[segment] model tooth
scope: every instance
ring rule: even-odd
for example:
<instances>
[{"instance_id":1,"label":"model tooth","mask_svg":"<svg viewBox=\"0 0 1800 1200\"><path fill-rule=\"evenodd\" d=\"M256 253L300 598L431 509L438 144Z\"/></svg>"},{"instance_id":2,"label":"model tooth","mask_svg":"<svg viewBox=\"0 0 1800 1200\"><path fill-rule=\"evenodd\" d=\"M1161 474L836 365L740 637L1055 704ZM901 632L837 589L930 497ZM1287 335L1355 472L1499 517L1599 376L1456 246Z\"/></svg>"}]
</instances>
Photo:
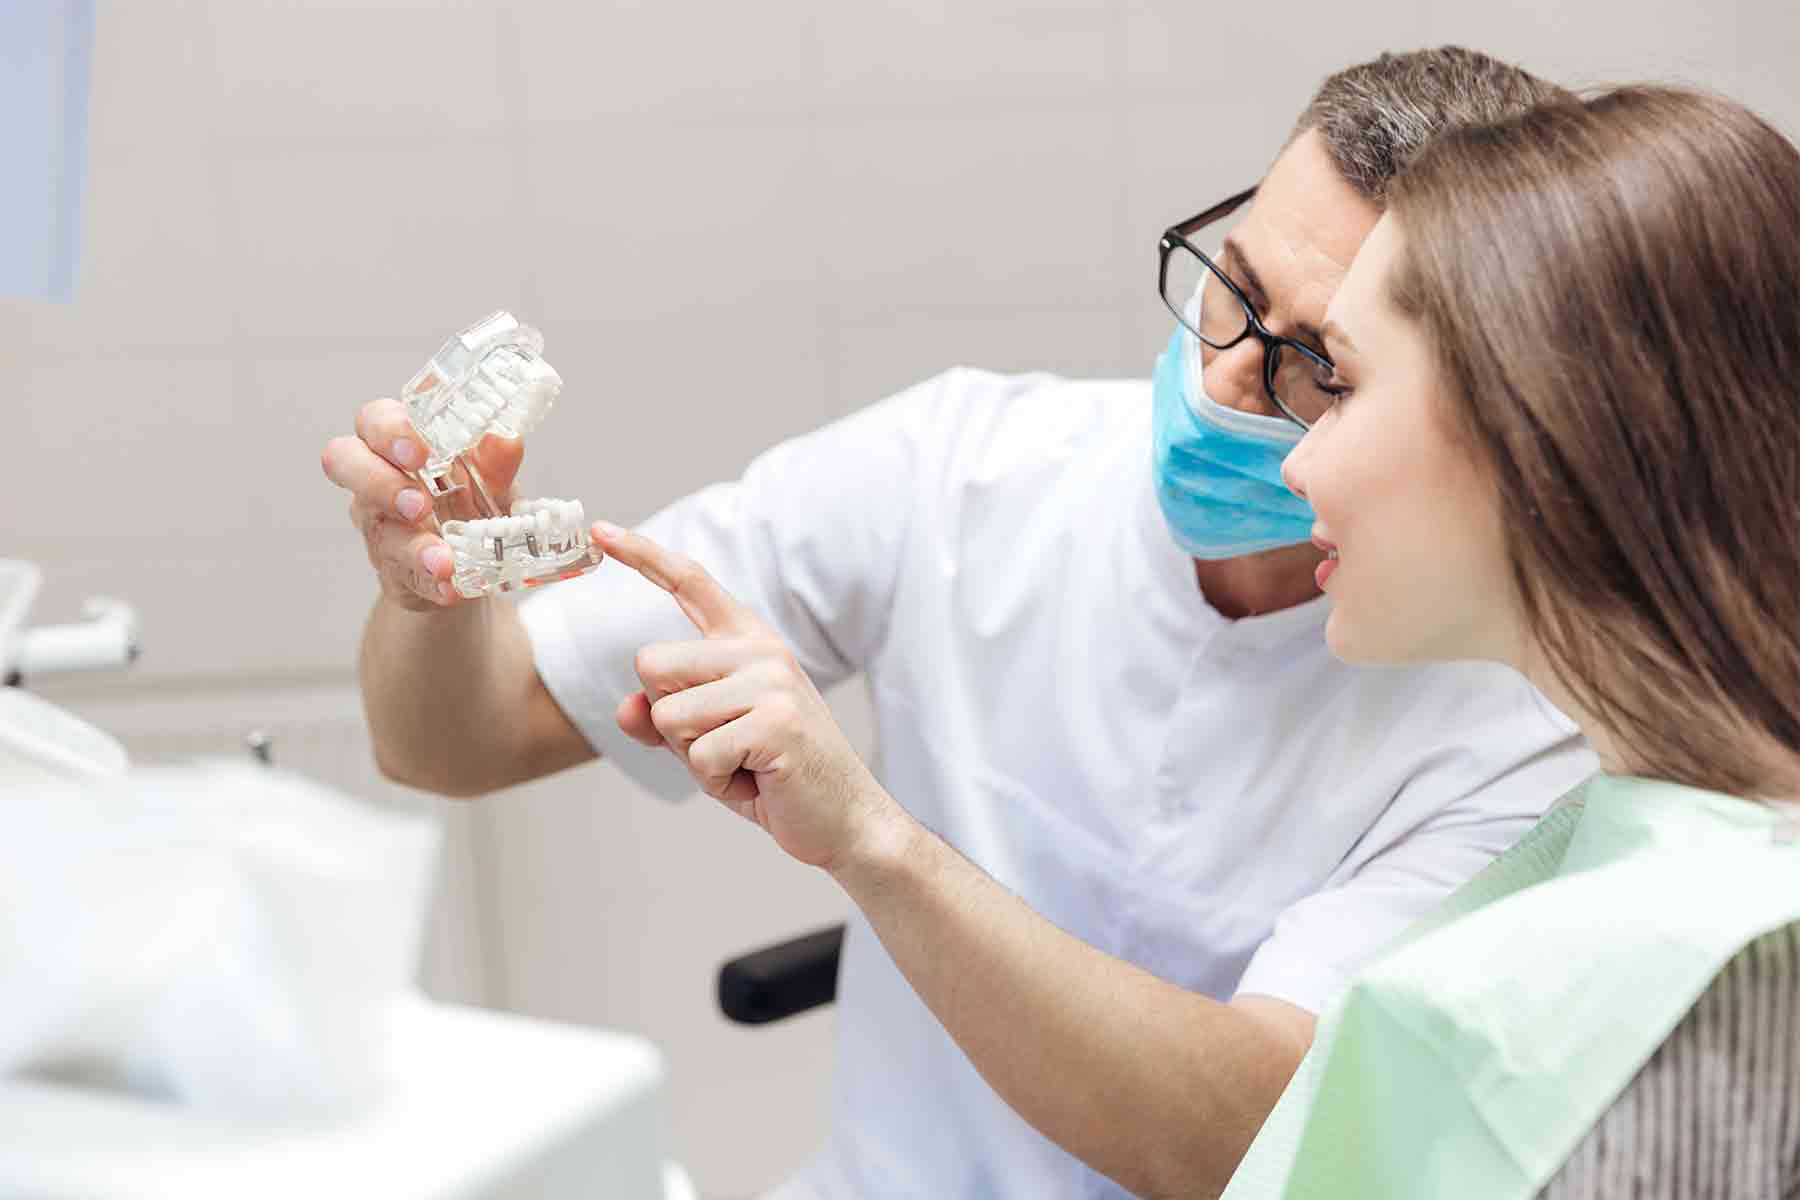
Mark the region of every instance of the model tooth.
<instances>
[{"instance_id":1,"label":"model tooth","mask_svg":"<svg viewBox=\"0 0 1800 1200\"><path fill-rule=\"evenodd\" d=\"M461 418L461 414L451 411L446 411L441 418L441 429L445 436L445 440L450 446L465 447L472 445L477 439L475 435Z\"/></svg>"},{"instance_id":2,"label":"model tooth","mask_svg":"<svg viewBox=\"0 0 1800 1200\"><path fill-rule=\"evenodd\" d=\"M483 363L483 370L509 390L524 382L521 357L515 353L495 352L487 357Z\"/></svg>"},{"instance_id":3,"label":"model tooth","mask_svg":"<svg viewBox=\"0 0 1800 1200\"><path fill-rule=\"evenodd\" d=\"M553 521L551 513L545 510L539 510L534 517L535 532L541 538L548 538L556 529L557 523Z\"/></svg>"},{"instance_id":4,"label":"model tooth","mask_svg":"<svg viewBox=\"0 0 1800 1200\"><path fill-rule=\"evenodd\" d=\"M532 501L520 499L514 501L510 510L510 515L517 517L531 515L534 510Z\"/></svg>"},{"instance_id":5,"label":"model tooth","mask_svg":"<svg viewBox=\"0 0 1800 1200\"><path fill-rule=\"evenodd\" d=\"M585 533L586 524L584 510L581 501L575 500L570 502L570 514L568 519L571 529L579 533Z\"/></svg>"},{"instance_id":6,"label":"model tooth","mask_svg":"<svg viewBox=\"0 0 1800 1200\"><path fill-rule=\"evenodd\" d=\"M465 387L465 393L474 400L484 425L490 421L507 406L504 394L479 377L470 377Z\"/></svg>"}]
</instances>

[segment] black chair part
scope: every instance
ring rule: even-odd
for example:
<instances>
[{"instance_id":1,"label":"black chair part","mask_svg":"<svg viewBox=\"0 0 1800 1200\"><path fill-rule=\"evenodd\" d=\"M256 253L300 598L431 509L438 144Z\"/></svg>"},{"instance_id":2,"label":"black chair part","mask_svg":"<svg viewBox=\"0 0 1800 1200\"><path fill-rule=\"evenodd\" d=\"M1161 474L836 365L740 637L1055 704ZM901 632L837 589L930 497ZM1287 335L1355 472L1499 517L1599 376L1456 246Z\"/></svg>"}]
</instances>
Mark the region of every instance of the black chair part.
<instances>
[{"instance_id":1,"label":"black chair part","mask_svg":"<svg viewBox=\"0 0 1800 1200\"><path fill-rule=\"evenodd\" d=\"M735 958L722 965L718 978L718 1001L723 1014L735 1023L755 1025L776 1021L834 1001L844 927L840 924Z\"/></svg>"}]
</instances>

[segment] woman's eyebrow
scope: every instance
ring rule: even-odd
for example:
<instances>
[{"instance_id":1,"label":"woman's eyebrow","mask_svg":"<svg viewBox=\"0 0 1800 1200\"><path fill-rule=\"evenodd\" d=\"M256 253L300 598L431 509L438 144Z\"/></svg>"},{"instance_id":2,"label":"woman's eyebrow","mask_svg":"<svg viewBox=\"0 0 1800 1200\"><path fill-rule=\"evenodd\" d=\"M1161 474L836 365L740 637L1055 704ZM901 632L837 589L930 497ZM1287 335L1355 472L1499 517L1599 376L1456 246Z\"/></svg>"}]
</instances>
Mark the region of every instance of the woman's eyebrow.
<instances>
[{"instance_id":1,"label":"woman's eyebrow","mask_svg":"<svg viewBox=\"0 0 1800 1200\"><path fill-rule=\"evenodd\" d=\"M1265 307L1271 307L1270 294L1241 245L1234 236L1228 235L1224 241L1224 247L1229 252L1242 275L1246 289L1264 301ZM1324 345L1321 329L1309 322L1300 321L1293 324L1293 328L1299 339L1316 347Z\"/></svg>"},{"instance_id":2,"label":"woman's eyebrow","mask_svg":"<svg viewBox=\"0 0 1800 1200\"><path fill-rule=\"evenodd\" d=\"M1355 352L1356 346L1354 341L1341 326L1334 321L1328 319L1325 323L1322 333L1322 343L1327 343L1343 351Z\"/></svg>"}]
</instances>

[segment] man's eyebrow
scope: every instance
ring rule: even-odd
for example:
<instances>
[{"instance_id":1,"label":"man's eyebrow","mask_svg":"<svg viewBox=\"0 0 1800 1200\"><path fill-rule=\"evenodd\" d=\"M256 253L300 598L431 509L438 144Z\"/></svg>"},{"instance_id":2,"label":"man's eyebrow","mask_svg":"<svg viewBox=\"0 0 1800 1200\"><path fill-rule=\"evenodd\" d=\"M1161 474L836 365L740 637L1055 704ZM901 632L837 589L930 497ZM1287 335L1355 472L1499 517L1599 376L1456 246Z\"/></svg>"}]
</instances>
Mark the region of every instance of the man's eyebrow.
<instances>
[{"instance_id":1,"label":"man's eyebrow","mask_svg":"<svg viewBox=\"0 0 1800 1200\"><path fill-rule=\"evenodd\" d=\"M1234 259L1243 277L1246 289L1262 299L1267 307L1269 301L1269 291L1264 285L1241 245L1233 235L1227 235L1223 243ZM1323 338L1321 330L1310 322L1297 322L1292 326L1299 339L1317 349L1323 347Z\"/></svg>"}]
</instances>

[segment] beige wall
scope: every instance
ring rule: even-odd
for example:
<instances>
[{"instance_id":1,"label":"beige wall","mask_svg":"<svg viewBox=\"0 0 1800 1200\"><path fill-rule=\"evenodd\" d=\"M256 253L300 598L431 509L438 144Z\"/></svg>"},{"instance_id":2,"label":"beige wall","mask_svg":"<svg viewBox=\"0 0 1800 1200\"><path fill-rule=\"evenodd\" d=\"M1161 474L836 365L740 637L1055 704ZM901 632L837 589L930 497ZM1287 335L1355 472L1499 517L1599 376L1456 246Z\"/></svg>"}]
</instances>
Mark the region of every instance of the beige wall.
<instances>
[{"instance_id":1,"label":"beige wall","mask_svg":"<svg viewBox=\"0 0 1800 1200\"><path fill-rule=\"evenodd\" d=\"M448 333L501 305L540 325L569 391L526 460L527 485L628 522L707 481L736 473L752 452L951 364L1143 375L1169 326L1153 290L1153 246L1161 228L1255 178L1321 73L1381 49L1455 40L1514 57L1570 83L1645 74L1701 81L1753 102L1795 129L1800 19L1788 5L1545 0L1505 4L1200 5L1188 0L952 0L725 3L165 2L101 4L85 273L73 306L0 303L9 468L0 490L0 549L49 568L40 620L70 615L86 593L123 594L142 609L147 655L133 675L49 689L128 733L143 755L229 742L245 723L277 726L287 761L349 788L411 804L374 779L357 724L350 663L371 588L338 497L318 474L317 451L367 397L396 390ZM745 1190L772 1180L819 1136L831 1016L781 1030L736 1033L711 1014L711 970L722 956L842 911L828 883L783 861L753 830L700 803L662 808L601 766L449 814L455 836L427 975L437 993L651 1034L670 1052L679 1149L707 1191ZM842 696L848 722L867 738L855 689Z\"/></svg>"}]
</instances>

